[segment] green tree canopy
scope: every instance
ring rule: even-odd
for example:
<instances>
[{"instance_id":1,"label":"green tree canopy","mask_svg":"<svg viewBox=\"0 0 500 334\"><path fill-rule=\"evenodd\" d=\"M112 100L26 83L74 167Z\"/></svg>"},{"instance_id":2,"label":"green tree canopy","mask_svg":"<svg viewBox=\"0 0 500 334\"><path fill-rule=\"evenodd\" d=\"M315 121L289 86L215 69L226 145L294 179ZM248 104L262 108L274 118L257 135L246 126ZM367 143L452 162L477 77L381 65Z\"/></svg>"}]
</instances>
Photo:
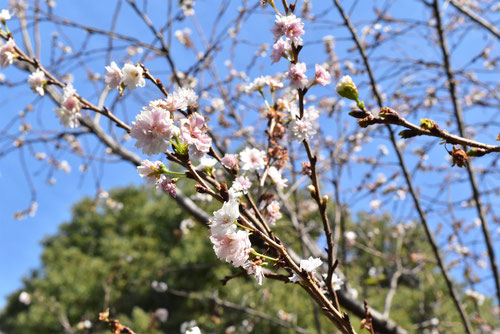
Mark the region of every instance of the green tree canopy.
<instances>
[{"instance_id":1,"label":"green tree canopy","mask_svg":"<svg viewBox=\"0 0 500 334\"><path fill-rule=\"evenodd\" d=\"M62 224L57 234L43 241L42 266L25 279L23 288L11 294L0 316L0 331L10 334L39 333L104 333L108 331L106 324L98 321L98 314L109 307L113 316L139 333L178 333L183 322L195 320L204 333L318 333L318 327L329 333L331 325L313 304L303 290L295 285L267 279L260 288L253 278L242 274L223 285L220 280L227 276L243 273L217 259L207 238L208 230L201 224L196 224L167 196L158 196L134 187L114 190L109 198L97 199L85 198L74 206L71 222ZM345 245L340 267L348 277L358 277L362 280L348 281L375 309L383 310L396 264L391 262L390 254L396 252L408 255L402 258L415 262L414 272L402 272L392 304L391 317L412 332L421 332L423 325L451 331L459 324L459 318L446 294L441 293L445 288L434 263L426 260L426 247L421 230L412 225L405 228L405 238L396 232L390 218L365 216L359 216L358 222L346 222L346 227L359 235L354 245ZM276 228L287 229L288 222L284 218ZM467 307L472 313L478 305L471 300ZM446 320L434 325L431 321L435 316ZM291 234L288 243L299 244ZM482 307L491 307L491 301L486 301ZM485 324L493 319L481 319ZM359 319L352 320L359 327Z\"/></svg>"}]
</instances>

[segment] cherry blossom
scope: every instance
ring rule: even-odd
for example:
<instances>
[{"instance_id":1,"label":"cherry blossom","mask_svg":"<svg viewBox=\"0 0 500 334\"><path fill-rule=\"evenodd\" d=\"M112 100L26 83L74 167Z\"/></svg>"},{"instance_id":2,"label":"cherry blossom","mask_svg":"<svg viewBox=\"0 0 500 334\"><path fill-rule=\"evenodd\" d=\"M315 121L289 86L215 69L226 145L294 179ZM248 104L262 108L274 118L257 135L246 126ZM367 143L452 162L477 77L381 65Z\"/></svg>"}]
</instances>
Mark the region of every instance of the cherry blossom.
<instances>
[{"instance_id":1,"label":"cherry blossom","mask_svg":"<svg viewBox=\"0 0 500 334\"><path fill-rule=\"evenodd\" d=\"M122 71L123 77L123 83L126 87L130 89L134 89L137 87L144 87L145 85L145 80L143 77L143 71L142 67L138 65L136 66L133 65L128 63L124 65L121 71Z\"/></svg>"},{"instance_id":2,"label":"cherry blossom","mask_svg":"<svg viewBox=\"0 0 500 334\"><path fill-rule=\"evenodd\" d=\"M312 256L307 259L303 260L300 261L300 269L304 271L310 272L311 274L315 274L316 269L322 265L322 262L320 258L313 258ZM289 280L293 282L297 282L301 279L300 278L295 272L290 278L289 276Z\"/></svg>"},{"instance_id":3,"label":"cherry blossom","mask_svg":"<svg viewBox=\"0 0 500 334\"><path fill-rule=\"evenodd\" d=\"M247 272L247 274L252 275L254 276L258 284L261 285L264 277L263 267L250 261L247 261L243 266L243 267Z\"/></svg>"},{"instance_id":4,"label":"cherry blossom","mask_svg":"<svg viewBox=\"0 0 500 334\"><path fill-rule=\"evenodd\" d=\"M234 197L238 197L248 193L248 189L251 187L251 183L249 179L245 176L238 176L234 181L229 191L230 196Z\"/></svg>"},{"instance_id":5,"label":"cherry blossom","mask_svg":"<svg viewBox=\"0 0 500 334\"><path fill-rule=\"evenodd\" d=\"M270 56L272 60L272 64L276 63L280 61L282 57L286 57L287 52L291 51L291 47L289 42L281 38L273 45L273 49Z\"/></svg>"},{"instance_id":6,"label":"cherry blossom","mask_svg":"<svg viewBox=\"0 0 500 334\"><path fill-rule=\"evenodd\" d=\"M272 180L278 187L280 189L281 189L288 186L287 185L288 180L285 178L283 178L281 171L279 171L276 167L272 166L271 166L268 171L268 175L270 176Z\"/></svg>"},{"instance_id":7,"label":"cherry blossom","mask_svg":"<svg viewBox=\"0 0 500 334\"><path fill-rule=\"evenodd\" d=\"M0 21L5 24L6 21L11 19L11 15L8 9L2 9L0 13Z\"/></svg>"},{"instance_id":8,"label":"cherry blossom","mask_svg":"<svg viewBox=\"0 0 500 334\"><path fill-rule=\"evenodd\" d=\"M176 196L176 186L172 179L168 177L164 177L163 181L161 182L160 186L165 192L169 194L173 197L175 198Z\"/></svg>"},{"instance_id":9,"label":"cherry blossom","mask_svg":"<svg viewBox=\"0 0 500 334\"><path fill-rule=\"evenodd\" d=\"M268 224L271 226L274 226L276 221L282 217L282 215L280 211L280 205L278 201L274 200L273 200L265 207L265 211L264 215Z\"/></svg>"},{"instance_id":10,"label":"cherry blossom","mask_svg":"<svg viewBox=\"0 0 500 334\"><path fill-rule=\"evenodd\" d=\"M236 267L242 266L248 259L248 254L251 249L251 244L249 238L249 232L246 230L239 230L235 233L218 236L211 235L210 239L213 244L214 250L218 258L223 259L231 263Z\"/></svg>"},{"instance_id":11,"label":"cherry blossom","mask_svg":"<svg viewBox=\"0 0 500 334\"><path fill-rule=\"evenodd\" d=\"M289 128L291 131L291 137L295 140L301 142L306 139L309 139L316 134L318 125L316 121L318 120L319 114L318 110L313 106L311 106L304 111L303 117L299 120L298 108L291 108L291 114L292 120L290 123Z\"/></svg>"},{"instance_id":12,"label":"cherry blossom","mask_svg":"<svg viewBox=\"0 0 500 334\"><path fill-rule=\"evenodd\" d=\"M235 154L225 154L223 158L221 160L222 165L230 169L235 167L236 165L237 167L238 160L238 156Z\"/></svg>"},{"instance_id":13,"label":"cherry blossom","mask_svg":"<svg viewBox=\"0 0 500 334\"><path fill-rule=\"evenodd\" d=\"M121 69L117 66L117 64L113 61L110 66L106 66L105 68L107 72L104 77L106 85L111 89L116 89L120 87L123 81L124 77L124 76Z\"/></svg>"},{"instance_id":14,"label":"cherry blossom","mask_svg":"<svg viewBox=\"0 0 500 334\"><path fill-rule=\"evenodd\" d=\"M195 326L191 328L187 330L186 330L185 334L201 334L201 331L198 326ZM190 15L186 14L184 15L188 16Z\"/></svg>"},{"instance_id":15,"label":"cherry blossom","mask_svg":"<svg viewBox=\"0 0 500 334\"><path fill-rule=\"evenodd\" d=\"M240 154L241 169L245 171L261 170L265 167L266 163L265 158L267 154L263 151L259 150L255 148L250 148L246 147Z\"/></svg>"},{"instance_id":16,"label":"cherry blossom","mask_svg":"<svg viewBox=\"0 0 500 334\"><path fill-rule=\"evenodd\" d=\"M137 167L137 170L140 176L141 177L146 179L148 184L156 186L158 189L165 177L161 172L162 169L166 169L164 164L160 161L155 161L153 162L147 159L142 161L140 166Z\"/></svg>"},{"instance_id":17,"label":"cherry blossom","mask_svg":"<svg viewBox=\"0 0 500 334\"><path fill-rule=\"evenodd\" d=\"M14 59L16 58L18 54L15 50L15 44L13 39L11 38L6 43L0 42L2 43L0 47L0 63L2 67L3 68L4 68L12 64Z\"/></svg>"},{"instance_id":18,"label":"cherry blossom","mask_svg":"<svg viewBox=\"0 0 500 334\"><path fill-rule=\"evenodd\" d=\"M315 73L315 82L323 86L327 86L326 85L331 83L331 78L330 74L325 68L320 65L316 64L315 67L316 72Z\"/></svg>"},{"instance_id":19,"label":"cherry blossom","mask_svg":"<svg viewBox=\"0 0 500 334\"><path fill-rule=\"evenodd\" d=\"M60 119L60 123L66 127L73 128L79 126L78 118L80 115L79 111L80 109L79 101L75 95L76 91L70 83L64 87L63 91L63 95L61 103L61 106L55 109L56 114Z\"/></svg>"},{"instance_id":20,"label":"cherry blossom","mask_svg":"<svg viewBox=\"0 0 500 334\"><path fill-rule=\"evenodd\" d=\"M45 85L47 81L44 72L39 69L36 70L36 71L29 75L28 82L30 86L30 87L33 91L38 93L40 96L44 96L45 91L44 90L44 85Z\"/></svg>"},{"instance_id":21,"label":"cherry blossom","mask_svg":"<svg viewBox=\"0 0 500 334\"><path fill-rule=\"evenodd\" d=\"M201 157L210 150L212 140L210 136L206 132L206 126L204 117L197 113L193 113L186 119L181 119L180 121L181 137L185 143L190 145L191 150L192 154L196 157Z\"/></svg>"},{"instance_id":22,"label":"cherry blossom","mask_svg":"<svg viewBox=\"0 0 500 334\"><path fill-rule=\"evenodd\" d=\"M294 14L290 14L285 16L281 15L276 15L275 25L271 31L277 39L284 35L289 39L297 46L302 45L303 42L301 37L305 32L303 28L304 24L299 17L298 19Z\"/></svg>"},{"instance_id":23,"label":"cherry blossom","mask_svg":"<svg viewBox=\"0 0 500 334\"><path fill-rule=\"evenodd\" d=\"M197 106L198 96L193 89L181 87L175 90L173 95L175 96L176 100L181 101L182 107L178 109L185 110L188 108L193 108Z\"/></svg>"},{"instance_id":24,"label":"cherry blossom","mask_svg":"<svg viewBox=\"0 0 500 334\"><path fill-rule=\"evenodd\" d=\"M136 116L136 121L132 123L130 136L137 139L135 146L142 149L142 153L149 155L165 152L168 147L168 142L174 137L179 136L180 130L174 125L174 121L170 117L171 114L159 108L149 107L144 107L140 114Z\"/></svg>"},{"instance_id":25,"label":"cherry blossom","mask_svg":"<svg viewBox=\"0 0 500 334\"><path fill-rule=\"evenodd\" d=\"M239 203L237 199L231 199L224 203L221 209L218 210L213 213L213 216L210 220L211 225L210 226L212 236L221 236L234 233L236 230L236 226L234 223L238 218L240 214L239 209Z\"/></svg>"},{"instance_id":26,"label":"cherry blossom","mask_svg":"<svg viewBox=\"0 0 500 334\"><path fill-rule=\"evenodd\" d=\"M291 64L288 73L287 71L287 76L290 80L290 83L293 88L301 89L306 87L308 83L308 81L307 77L305 73L307 69L306 64L304 63L298 63L296 64Z\"/></svg>"}]
</instances>

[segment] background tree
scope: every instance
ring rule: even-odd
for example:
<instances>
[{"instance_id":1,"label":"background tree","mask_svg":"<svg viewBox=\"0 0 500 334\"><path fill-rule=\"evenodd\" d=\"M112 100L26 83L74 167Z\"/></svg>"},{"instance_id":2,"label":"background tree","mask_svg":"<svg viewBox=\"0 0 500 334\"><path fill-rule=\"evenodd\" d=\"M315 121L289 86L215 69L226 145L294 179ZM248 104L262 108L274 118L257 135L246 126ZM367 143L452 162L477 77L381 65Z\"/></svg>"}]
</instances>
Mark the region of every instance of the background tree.
<instances>
[{"instance_id":1,"label":"background tree","mask_svg":"<svg viewBox=\"0 0 500 334\"><path fill-rule=\"evenodd\" d=\"M172 199L134 188L112 190L110 195L102 193L99 199L85 198L74 206L72 220L61 225L58 233L43 241L42 267L33 271L24 281L24 287L10 295L8 304L0 315L0 330L6 333L107 333L107 324L98 321L98 314L109 306L116 317L139 333L165 333L178 332L182 324L193 319L207 333L241 333L248 332L271 333L312 333L327 329L327 320L319 313L301 290L291 284L269 281L260 289L255 289L255 281L217 260L206 237L206 228L196 223L180 209L172 205ZM460 320L446 294L446 287L438 272L420 228L415 225L392 224L392 217L363 214L355 222L347 221L348 232L360 236L352 240L343 270L347 276L355 278L347 282L361 295L366 296L374 308L386 310L397 323L411 324L409 332L420 333L424 331L454 332L461 330ZM477 308L486 310L492 307L492 299L480 300L472 298L466 302L468 311ZM475 319L484 329L498 325L492 316L484 319ZM286 230L291 222L282 221L276 231ZM226 275L241 275L223 285ZM391 282L394 275L401 275L398 286ZM389 290L399 291L388 300ZM299 242L294 238L289 239L290 244ZM399 265L396 261L408 262ZM353 319L356 324L361 319Z\"/></svg>"},{"instance_id":2,"label":"background tree","mask_svg":"<svg viewBox=\"0 0 500 334\"><path fill-rule=\"evenodd\" d=\"M360 281L360 276L350 277L348 260L356 253L352 246L374 248L370 241L359 245L346 226L350 213L388 209L401 234L415 223L423 234L446 287L446 299L451 302L465 332L472 333L483 325L480 320L499 315L500 279L496 256L498 192L497 140L498 75L496 44L500 35L494 25L500 8L489 1L381 1L369 5L357 1L348 7L336 0L316 4L267 1L255 2L220 1L216 3L200 1L159 2L120 0L98 4L94 13L81 22L72 8L50 1L11 1L11 12L0 12L2 26L0 56L3 68L11 65L30 74L15 73L4 81L6 87L25 96L26 81L37 97L30 101L12 98L6 108L21 111L2 125L2 158L18 153L19 161L14 170L26 180L32 197L28 208L15 214L16 219L35 214L43 181L54 184L54 175L75 166L100 189L106 169L114 180L126 174L125 164L112 164L122 161L139 168L140 175L173 195L176 183L194 188L203 195L187 197L178 188L176 202L201 223L211 222L210 239L218 256L237 266L245 265L250 274L261 278L263 260L275 263L266 278L293 282L302 287L337 328L346 334L356 332L337 301L352 315L365 316L365 308L347 283L339 291L336 279ZM391 288L384 296L384 309L370 309L376 331L404 333L407 324L391 321L391 305L405 289L407 276L424 249L414 250L407 259L404 238L400 235L388 246L385 238L380 241L383 253L365 253L373 256L365 285L379 282L379 256L389 268L383 272ZM492 309L470 308L469 295L478 299L481 292L495 297ZM419 314L430 321L431 310L426 305L426 295L421 295ZM272 226L282 215L289 224L281 235ZM201 201L208 196L220 203L206 212ZM56 103L54 112L46 109L47 98ZM337 94L354 102L349 107ZM336 94L328 83L337 81ZM324 236L319 246L316 241L319 233ZM81 10L93 8L88 1ZM353 235L368 235L369 229ZM335 202L336 212L329 215Z\"/></svg>"}]
</instances>

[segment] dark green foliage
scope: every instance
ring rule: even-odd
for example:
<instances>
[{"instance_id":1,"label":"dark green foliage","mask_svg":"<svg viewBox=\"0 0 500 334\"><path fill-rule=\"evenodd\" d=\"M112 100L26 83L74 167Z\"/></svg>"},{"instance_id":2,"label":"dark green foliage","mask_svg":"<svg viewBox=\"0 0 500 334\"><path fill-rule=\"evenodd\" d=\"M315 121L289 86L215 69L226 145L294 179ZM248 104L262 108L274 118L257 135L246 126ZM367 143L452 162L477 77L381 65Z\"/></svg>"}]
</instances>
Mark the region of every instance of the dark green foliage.
<instances>
[{"instance_id":1,"label":"dark green foliage","mask_svg":"<svg viewBox=\"0 0 500 334\"><path fill-rule=\"evenodd\" d=\"M157 196L149 189L145 191L133 188L113 190L109 200L84 199L74 206L72 221L61 225L58 234L43 241L42 267L24 280L24 287L10 296L6 307L0 314L0 331L6 334L105 333L109 332L105 324L98 321L98 314L109 307L113 317L141 334L178 333L182 322L196 320L203 333L239 333L296 333L291 327L295 325L316 333L315 313L311 299L299 286L266 279L260 288L252 277L242 276L232 279L224 287L219 279L241 272L237 269L217 259L213 252L206 227L196 223L187 233L180 230L180 223L188 216L167 196ZM396 259L400 258L404 267L416 270L402 274L392 304L390 316L411 333L423 332L417 325L438 317L440 332L460 333L460 322L428 247L423 231L417 225L405 229L405 236L401 240L396 233L397 229L389 216L361 215L357 222L345 221L345 229L355 231L358 236L356 246L345 246L346 251L340 253L340 267L347 275L350 285L358 290L360 299L367 299L372 307L382 310L396 264ZM296 233L286 219L281 219L276 226L277 234L297 251L301 249ZM250 315L233 307L224 307L214 302L216 298L259 311L263 316ZM490 299L480 308L484 321L492 323ZM332 324L317 310L318 321L326 334L331 332ZM161 308L168 309L169 315L167 322L160 322L154 314ZM169 288L166 292L159 292L152 288L153 281L166 282ZM18 299L22 290L31 294L31 303L25 306ZM468 312L474 315L478 307L471 299L466 299ZM265 317L286 319L287 328ZM313 209L307 218L312 223L319 220ZM209 213L221 206L215 203L206 209ZM82 327L84 320L90 320L92 328ZM351 316L355 328L359 326L359 319ZM313 228L313 235L319 236L321 228ZM191 293L191 297L179 296L187 292ZM117 203L123 204L123 208L117 210ZM370 268L378 269L374 275Z\"/></svg>"},{"instance_id":2,"label":"dark green foliage","mask_svg":"<svg viewBox=\"0 0 500 334\"><path fill-rule=\"evenodd\" d=\"M235 326L238 333L243 322L254 328L254 332L269 333L287 333L291 331L266 320L249 316L245 313L216 305L209 299L191 299L155 291L151 286L153 281L166 282L170 290L197 292L203 297L211 297L216 293L219 298L259 309L277 319L279 310L291 313L304 313L297 322L306 327L312 323L312 304L302 290L296 286L268 281L259 289L252 277L239 277L222 286L220 278L240 271L217 259L207 238L208 230L199 223L187 233L182 233L179 227L181 220L188 218L174 202L166 196L153 196L151 190L143 191L132 188L115 190L111 196L115 202L123 203L123 209L115 210L104 202L86 198L73 207L73 218L71 222L62 224L58 234L43 241L42 268L26 278L23 290L30 293L32 301L28 307L18 301L19 291L12 294L6 307L0 317L0 330L6 333L21 334L27 333L50 334L63 332L64 318L75 333L107 333L106 325L98 321L98 313L110 307L111 315L140 333L179 333L180 323L195 319L204 331L218 333L230 326ZM153 315L158 308L169 309L168 322L162 323L156 320ZM88 318L92 323L92 328L79 330L77 325Z\"/></svg>"}]
</instances>

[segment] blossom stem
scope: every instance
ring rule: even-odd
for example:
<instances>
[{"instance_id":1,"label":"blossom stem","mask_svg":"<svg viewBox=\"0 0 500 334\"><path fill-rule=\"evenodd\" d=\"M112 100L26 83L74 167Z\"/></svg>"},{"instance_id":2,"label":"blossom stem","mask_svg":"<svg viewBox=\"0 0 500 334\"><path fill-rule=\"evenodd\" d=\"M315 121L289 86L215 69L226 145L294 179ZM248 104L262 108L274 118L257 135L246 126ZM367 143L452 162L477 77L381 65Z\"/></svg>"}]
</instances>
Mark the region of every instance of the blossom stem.
<instances>
[{"instance_id":1,"label":"blossom stem","mask_svg":"<svg viewBox=\"0 0 500 334\"><path fill-rule=\"evenodd\" d=\"M254 250L252 250L251 254L252 254L259 257L272 261L276 262L279 261L279 258L273 258L262 254L257 252Z\"/></svg>"},{"instance_id":2,"label":"blossom stem","mask_svg":"<svg viewBox=\"0 0 500 334\"><path fill-rule=\"evenodd\" d=\"M168 170L165 171L164 169L161 173L162 174L167 174L174 175L185 176L185 173L183 172L176 172Z\"/></svg>"},{"instance_id":3,"label":"blossom stem","mask_svg":"<svg viewBox=\"0 0 500 334\"><path fill-rule=\"evenodd\" d=\"M237 222L237 221L233 222L238 226L242 228L251 231L249 232L254 232L254 229L243 225Z\"/></svg>"},{"instance_id":4,"label":"blossom stem","mask_svg":"<svg viewBox=\"0 0 500 334\"><path fill-rule=\"evenodd\" d=\"M275 2L274 4L274 0L270 0L272 1L268 1L268 2L276 12L277 14L281 14L280 13L276 7Z\"/></svg>"}]
</instances>

